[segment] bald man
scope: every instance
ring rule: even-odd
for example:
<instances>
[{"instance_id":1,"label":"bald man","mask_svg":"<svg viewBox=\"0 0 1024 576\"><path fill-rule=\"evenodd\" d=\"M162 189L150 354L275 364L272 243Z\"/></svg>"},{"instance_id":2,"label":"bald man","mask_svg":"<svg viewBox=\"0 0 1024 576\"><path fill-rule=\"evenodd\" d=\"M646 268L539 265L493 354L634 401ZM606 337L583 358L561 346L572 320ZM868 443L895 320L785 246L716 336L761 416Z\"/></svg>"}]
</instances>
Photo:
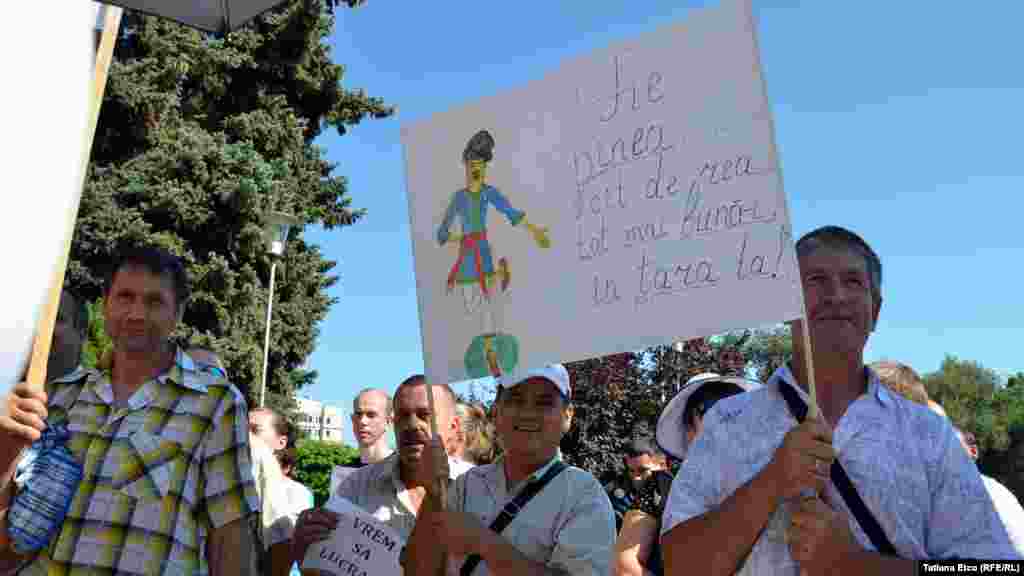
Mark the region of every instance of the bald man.
<instances>
[{"instance_id":1,"label":"bald man","mask_svg":"<svg viewBox=\"0 0 1024 576\"><path fill-rule=\"evenodd\" d=\"M392 399L384 390L371 388L362 390L353 401L353 411L351 417L353 433L358 445L360 453L359 458L346 463L345 466L353 468L360 467L382 461L393 453L392 448L388 445L386 432L393 422Z\"/></svg>"}]
</instances>

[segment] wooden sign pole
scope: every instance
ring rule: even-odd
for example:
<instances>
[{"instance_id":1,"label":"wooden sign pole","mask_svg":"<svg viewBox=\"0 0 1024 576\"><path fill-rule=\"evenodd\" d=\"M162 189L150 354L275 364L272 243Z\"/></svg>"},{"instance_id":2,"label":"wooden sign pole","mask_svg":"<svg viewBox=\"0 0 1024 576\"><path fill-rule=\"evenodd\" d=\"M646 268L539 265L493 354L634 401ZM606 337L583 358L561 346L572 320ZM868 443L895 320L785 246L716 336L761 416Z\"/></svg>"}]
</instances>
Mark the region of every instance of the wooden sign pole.
<instances>
[{"instance_id":1,"label":"wooden sign pole","mask_svg":"<svg viewBox=\"0 0 1024 576\"><path fill-rule=\"evenodd\" d=\"M107 6L106 11L103 32L97 52L95 62L94 78L89 88L90 105L87 111L87 126L83 135L81 163L81 182L70 211L66 215L64 250L55 265L48 295L38 321L26 380L32 388L39 391L45 390L47 366L54 325L58 314L67 261L74 230L81 194L81 188L84 184L98 117L103 100L109 67L120 24L122 8Z\"/></svg>"},{"instance_id":2,"label":"wooden sign pole","mask_svg":"<svg viewBox=\"0 0 1024 576\"><path fill-rule=\"evenodd\" d=\"M431 497L436 499L434 503L437 510L444 511L447 509L447 478L433 478L434 485L431 493ZM436 408L433 393L433 387L428 381L425 385L427 390L428 405L430 413L431 439L440 438L436 415ZM442 548L441 561L437 569L438 576L444 576L447 572L447 552Z\"/></svg>"},{"instance_id":3,"label":"wooden sign pole","mask_svg":"<svg viewBox=\"0 0 1024 576\"><path fill-rule=\"evenodd\" d=\"M813 360L813 353L809 331L807 315L805 309L801 325L802 327L800 331L803 344L807 377L808 395L809 395L808 418L812 419L816 419L820 416L820 412L816 398L816 387L815 374Z\"/></svg>"},{"instance_id":4,"label":"wooden sign pole","mask_svg":"<svg viewBox=\"0 0 1024 576\"><path fill-rule=\"evenodd\" d=\"M801 335L805 356L809 402L808 417L813 419L818 417L820 413L816 399L815 373L813 363L813 356L811 344L805 303L801 294L802 329ZM767 87L763 69L761 65L759 43L756 23L754 19L751 0L746 0L743 5L753 39L754 49L754 58L761 73L762 92L767 96ZM777 151L774 121L769 114L772 155L777 158ZM777 163L780 186L784 188L782 166ZM796 335L791 332L791 337L796 339Z\"/></svg>"}]
</instances>

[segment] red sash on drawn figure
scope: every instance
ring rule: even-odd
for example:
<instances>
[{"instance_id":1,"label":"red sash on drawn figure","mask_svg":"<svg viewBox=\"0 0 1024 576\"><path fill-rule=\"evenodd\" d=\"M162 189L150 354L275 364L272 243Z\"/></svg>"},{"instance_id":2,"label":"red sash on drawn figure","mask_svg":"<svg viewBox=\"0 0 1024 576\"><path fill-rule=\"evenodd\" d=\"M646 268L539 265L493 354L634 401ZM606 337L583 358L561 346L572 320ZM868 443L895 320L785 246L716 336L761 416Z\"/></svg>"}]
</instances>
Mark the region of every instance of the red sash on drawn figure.
<instances>
[{"instance_id":1,"label":"red sash on drawn figure","mask_svg":"<svg viewBox=\"0 0 1024 576\"><path fill-rule=\"evenodd\" d=\"M494 139L487 130L479 130L469 141L463 153L463 161L466 171L466 187L458 190L451 197L437 232L438 243L442 246L449 242L458 242L458 255L447 277L447 293L459 288L467 317L476 317L480 322L480 334L472 339L467 349L464 361L467 374L470 378L495 377L514 371L518 363L518 341L514 335L502 333L499 318L502 303L498 297L508 293L511 283L510 265L507 258L498 258L498 267L494 265L493 248L487 236L488 207L492 207L504 216L514 228L523 223L541 248L549 248L551 244L547 228L538 227L527 221L525 213L514 208L506 197L495 187L486 183L487 164L493 159ZM462 233L452 233L451 228L457 218Z\"/></svg>"}]
</instances>

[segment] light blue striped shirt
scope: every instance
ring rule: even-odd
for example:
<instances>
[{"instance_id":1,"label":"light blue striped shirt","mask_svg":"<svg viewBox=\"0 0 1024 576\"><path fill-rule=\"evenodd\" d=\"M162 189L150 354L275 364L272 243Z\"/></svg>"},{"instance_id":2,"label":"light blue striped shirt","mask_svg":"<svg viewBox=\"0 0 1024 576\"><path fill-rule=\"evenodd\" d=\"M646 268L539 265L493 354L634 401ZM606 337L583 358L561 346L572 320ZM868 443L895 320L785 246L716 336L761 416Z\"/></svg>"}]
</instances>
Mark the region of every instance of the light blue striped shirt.
<instances>
[{"instance_id":1,"label":"light blue striped shirt","mask_svg":"<svg viewBox=\"0 0 1024 576\"><path fill-rule=\"evenodd\" d=\"M916 559L971 558L994 559L1019 559L992 504L979 473L962 448L948 420L886 389L872 372L867 391L849 406L833 433L833 445L848 476L901 557ZM776 371L764 388L719 401L704 417L704 431L692 447L672 485L663 516L662 535L683 522L717 508L728 497L758 474L770 461L788 431L796 425L778 388L792 385L806 402L807 398L785 366ZM791 557L784 537L795 502L781 502L737 575L797 575L800 569ZM848 516L853 536L865 550L875 549L850 512L833 484L828 484L828 501Z\"/></svg>"}]
</instances>

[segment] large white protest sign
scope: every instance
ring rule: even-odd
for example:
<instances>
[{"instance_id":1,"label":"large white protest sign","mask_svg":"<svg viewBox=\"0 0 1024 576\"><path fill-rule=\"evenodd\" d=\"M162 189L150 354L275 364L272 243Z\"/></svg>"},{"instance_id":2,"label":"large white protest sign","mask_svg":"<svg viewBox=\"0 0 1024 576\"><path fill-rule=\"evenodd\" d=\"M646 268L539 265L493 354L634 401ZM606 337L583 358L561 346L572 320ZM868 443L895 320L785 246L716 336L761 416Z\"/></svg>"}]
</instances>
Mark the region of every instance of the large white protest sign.
<instances>
[{"instance_id":1,"label":"large white protest sign","mask_svg":"<svg viewBox=\"0 0 1024 576\"><path fill-rule=\"evenodd\" d=\"M0 246L5 247L5 280L1 293L3 325L0 331L0 385L6 390L24 371L35 330L67 240L69 218L73 217L81 187L82 159L94 49L95 7L88 1L78 0L62 2L58 11L46 3L17 1L4 4L6 27L0 38L0 53L4 53L6 88L0 98L0 110L5 128L0 134L0 149L4 150L3 194L5 209L0 211ZM29 23L46 22L45 35L61 39L48 49L38 50L41 29Z\"/></svg>"},{"instance_id":2,"label":"large white protest sign","mask_svg":"<svg viewBox=\"0 0 1024 576\"><path fill-rule=\"evenodd\" d=\"M402 574L398 558L405 543L396 531L343 498L332 495L325 507L340 515L337 527L329 539L312 545L308 549L301 566L302 570L318 570L320 574L354 576L396 576Z\"/></svg>"},{"instance_id":3,"label":"large white protest sign","mask_svg":"<svg viewBox=\"0 0 1024 576\"><path fill-rule=\"evenodd\" d=\"M761 75L749 3L733 0L692 13L684 22L572 61L535 83L407 126L403 131L418 295L428 378L441 382L507 373L554 361L571 361L730 330L799 318L802 305L787 206L775 151L771 116Z\"/></svg>"}]
</instances>

